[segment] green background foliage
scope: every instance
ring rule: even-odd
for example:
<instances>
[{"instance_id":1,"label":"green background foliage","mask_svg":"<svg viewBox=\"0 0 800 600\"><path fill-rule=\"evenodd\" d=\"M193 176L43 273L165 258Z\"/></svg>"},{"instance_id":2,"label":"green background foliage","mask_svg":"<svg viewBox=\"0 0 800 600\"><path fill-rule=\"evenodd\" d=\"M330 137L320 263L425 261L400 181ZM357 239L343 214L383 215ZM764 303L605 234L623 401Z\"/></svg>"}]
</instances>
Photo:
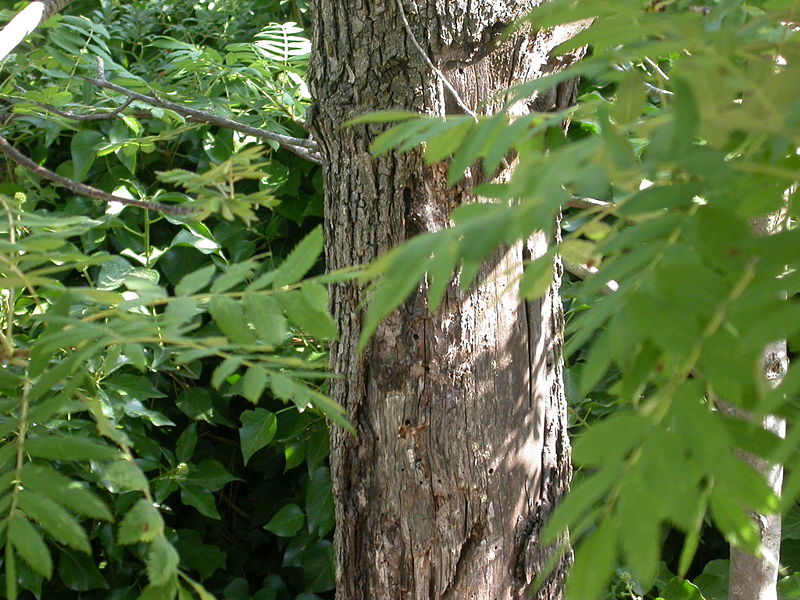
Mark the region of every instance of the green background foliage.
<instances>
[{"instance_id":1,"label":"green background foliage","mask_svg":"<svg viewBox=\"0 0 800 600\"><path fill-rule=\"evenodd\" d=\"M123 197L191 205L206 216L202 221L100 203L71 194L6 161L0 189L4 216L0 225L2 348L0 427L6 440L0 451L0 535L5 550L2 592L7 597L74 597L112 599L215 598L270 600L328 598L333 587L331 536L333 524L326 418L346 426L339 409L325 397L326 341L336 337L320 267L322 183L315 165L253 138L187 120L174 112L135 101L113 118L86 120L71 117L106 114L121 107L124 97L86 83L102 57L106 79L138 91L286 135L300 136L309 97L303 79L310 46L301 27L305 3L270 1L193 3L179 2L76 2L38 31L3 64L4 134L15 146L55 172ZM15 13L8 3L2 16L7 21Z\"/></svg>"}]
</instances>

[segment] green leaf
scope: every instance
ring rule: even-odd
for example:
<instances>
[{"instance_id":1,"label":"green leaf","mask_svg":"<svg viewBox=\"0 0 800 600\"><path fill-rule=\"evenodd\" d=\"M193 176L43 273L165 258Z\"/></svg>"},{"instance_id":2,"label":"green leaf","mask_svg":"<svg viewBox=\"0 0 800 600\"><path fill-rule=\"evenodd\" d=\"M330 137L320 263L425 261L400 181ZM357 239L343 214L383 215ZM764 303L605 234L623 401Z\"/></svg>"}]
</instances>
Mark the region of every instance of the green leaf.
<instances>
[{"instance_id":1,"label":"green leaf","mask_svg":"<svg viewBox=\"0 0 800 600\"><path fill-rule=\"evenodd\" d=\"M699 119L698 107L691 87L682 77L672 77L672 85L675 92L673 129L672 134L672 147L674 152L678 153L686 150L694 141L697 131Z\"/></svg>"},{"instance_id":2,"label":"green leaf","mask_svg":"<svg viewBox=\"0 0 800 600\"><path fill-rule=\"evenodd\" d=\"M156 398L163 398L167 396L157 388L149 378L144 376L125 373L127 374L116 374L105 380L104 384L109 389L121 393L124 397L144 401Z\"/></svg>"},{"instance_id":3,"label":"green leaf","mask_svg":"<svg viewBox=\"0 0 800 600\"><path fill-rule=\"evenodd\" d=\"M123 459L114 462L102 468L101 473L109 488L114 493L118 493L126 491L144 491L148 489L149 485L147 478L144 474L139 466L127 460Z\"/></svg>"},{"instance_id":4,"label":"green leaf","mask_svg":"<svg viewBox=\"0 0 800 600\"><path fill-rule=\"evenodd\" d=\"M281 537L294 537L305 523L305 515L302 510L298 505L292 503L284 506L272 517L268 523L264 525L264 528Z\"/></svg>"},{"instance_id":5,"label":"green leaf","mask_svg":"<svg viewBox=\"0 0 800 600\"><path fill-rule=\"evenodd\" d=\"M785 514L782 520L782 539L795 539L800 540L800 504L794 502L788 513Z\"/></svg>"},{"instance_id":6,"label":"green leaf","mask_svg":"<svg viewBox=\"0 0 800 600\"><path fill-rule=\"evenodd\" d=\"M255 365L248 368L241 380L242 395L252 403L257 404L262 395L267 382L267 373L262 367Z\"/></svg>"},{"instance_id":7,"label":"green leaf","mask_svg":"<svg viewBox=\"0 0 800 600\"><path fill-rule=\"evenodd\" d=\"M306 589L312 592L326 592L334 589L335 585L334 558L333 544L327 540L318 540L312 544L303 552L302 561L302 566L306 585Z\"/></svg>"},{"instance_id":8,"label":"green leaf","mask_svg":"<svg viewBox=\"0 0 800 600\"><path fill-rule=\"evenodd\" d=\"M28 463L23 468L21 478L22 485L33 492L47 496L50 500L54 501L74 512L91 518L112 521L112 515L104 504L96 497L94 493L79 483L47 467Z\"/></svg>"},{"instance_id":9,"label":"green leaf","mask_svg":"<svg viewBox=\"0 0 800 600\"><path fill-rule=\"evenodd\" d=\"M280 346L288 336L288 327L284 316L275 298L264 294L252 293L246 293L243 297L244 310L248 321L252 324L259 339L270 346Z\"/></svg>"},{"instance_id":10,"label":"green leaf","mask_svg":"<svg viewBox=\"0 0 800 600\"><path fill-rule=\"evenodd\" d=\"M173 239L170 245L172 247L178 247L183 246L193 248L206 255L219 253L221 246L213 237L210 232L201 230L196 225L189 229L182 229Z\"/></svg>"},{"instance_id":11,"label":"green leaf","mask_svg":"<svg viewBox=\"0 0 800 600\"><path fill-rule=\"evenodd\" d=\"M632 70L625 74L621 82L618 84L616 92L616 101L612 108L611 115L618 124L626 124L633 123L640 115L645 106L646 96L645 83L643 75L637 70Z\"/></svg>"},{"instance_id":12,"label":"green leaf","mask_svg":"<svg viewBox=\"0 0 800 600\"><path fill-rule=\"evenodd\" d=\"M245 261L240 263L236 263L229 266L227 270L214 281L210 289L211 293L221 293L230 289L239 284L252 274L257 266L255 261Z\"/></svg>"},{"instance_id":13,"label":"green leaf","mask_svg":"<svg viewBox=\"0 0 800 600\"><path fill-rule=\"evenodd\" d=\"M86 438L56 434L46 435L40 435L28 438L25 445L26 452L35 457L50 460L76 461L97 460L112 460L120 457L120 452L112 447Z\"/></svg>"},{"instance_id":14,"label":"green leaf","mask_svg":"<svg viewBox=\"0 0 800 600\"><path fill-rule=\"evenodd\" d=\"M730 561L726 559L711 560L706 564L701 575L694 578L694 583L700 590L705 600L717 600L728 597L729 591L729 584ZM782 598L782 600L791 600L791 598ZM780 593L780 581L778 587Z\"/></svg>"},{"instance_id":15,"label":"green leaf","mask_svg":"<svg viewBox=\"0 0 800 600\"><path fill-rule=\"evenodd\" d=\"M705 600L699 590L693 583L677 577L673 577L667 584L661 593L661 600Z\"/></svg>"},{"instance_id":16,"label":"green leaf","mask_svg":"<svg viewBox=\"0 0 800 600\"><path fill-rule=\"evenodd\" d=\"M187 462L192 458L198 440L197 429L197 424L193 422L185 429L176 442L176 451L175 451L177 460L181 462Z\"/></svg>"},{"instance_id":17,"label":"green leaf","mask_svg":"<svg viewBox=\"0 0 800 600\"><path fill-rule=\"evenodd\" d=\"M736 496L732 497L726 491L720 490L718 486L711 494L711 513L716 524L719 529L730 543L739 545L746 550L756 553L760 542L760 536L754 523L745 511Z\"/></svg>"},{"instance_id":18,"label":"green leaf","mask_svg":"<svg viewBox=\"0 0 800 600\"><path fill-rule=\"evenodd\" d=\"M253 344L256 340L254 333L248 326L242 309L239 303L230 298L222 296L214 296L209 303L209 311L214 321L222 332L232 343L243 344Z\"/></svg>"},{"instance_id":19,"label":"green leaf","mask_svg":"<svg viewBox=\"0 0 800 600\"><path fill-rule=\"evenodd\" d=\"M209 491L199 486L191 485L181 485L181 502L188 506L192 506L205 516L215 519L221 518L216 506L216 502L213 494Z\"/></svg>"},{"instance_id":20,"label":"green leaf","mask_svg":"<svg viewBox=\"0 0 800 600\"><path fill-rule=\"evenodd\" d=\"M86 555L72 552L67 549L62 549L59 554L58 567L58 573L62 583L69 589L76 592L85 592L96 589L109 589L109 585L91 557Z\"/></svg>"},{"instance_id":21,"label":"green leaf","mask_svg":"<svg viewBox=\"0 0 800 600\"><path fill-rule=\"evenodd\" d=\"M122 345L122 356L126 358L131 364L142 372L146 371L148 364L144 348L141 344L135 343L126 343Z\"/></svg>"},{"instance_id":22,"label":"green leaf","mask_svg":"<svg viewBox=\"0 0 800 600\"><path fill-rule=\"evenodd\" d=\"M91 550L86 533L74 517L60 505L46 497L24 490L17 495L19 508L31 519L37 522L53 539L70 547L88 554Z\"/></svg>"},{"instance_id":23,"label":"green leaf","mask_svg":"<svg viewBox=\"0 0 800 600\"><path fill-rule=\"evenodd\" d=\"M800 573L795 573L783 578L779 581L777 586L780 600L800 600Z\"/></svg>"},{"instance_id":24,"label":"green leaf","mask_svg":"<svg viewBox=\"0 0 800 600\"><path fill-rule=\"evenodd\" d=\"M163 585L156 586L151 584L146 586L136 600L174 600L178 591L178 585L177 578L175 577L170 579Z\"/></svg>"},{"instance_id":25,"label":"green leaf","mask_svg":"<svg viewBox=\"0 0 800 600\"><path fill-rule=\"evenodd\" d=\"M461 179L467 169L477 161L483 154L484 150L491 142L507 125L506 115L502 112L488 118L482 118L476 126L472 134L467 137L456 152L448 172L448 185L453 186Z\"/></svg>"},{"instance_id":26,"label":"green leaf","mask_svg":"<svg viewBox=\"0 0 800 600\"><path fill-rule=\"evenodd\" d=\"M200 531L187 529L177 531L178 538L175 544L175 548L179 553L181 560L181 564L197 571L202 579L206 579L218 570L224 570L226 565L226 553L216 545L203 543L203 537Z\"/></svg>"},{"instance_id":27,"label":"green leaf","mask_svg":"<svg viewBox=\"0 0 800 600\"><path fill-rule=\"evenodd\" d=\"M176 327L192 320L199 312L198 302L195 299L186 297L177 297L169 301L164 313L164 319L168 326L172 326Z\"/></svg>"},{"instance_id":28,"label":"green leaf","mask_svg":"<svg viewBox=\"0 0 800 600\"><path fill-rule=\"evenodd\" d=\"M323 249L323 234L321 226L318 226L307 235L289 254L286 259L275 271L272 287L278 289L297 282L303 278L318 261Z\"/></svg>"},{"instance_id":29,"label":"green leaf","mask_svg":"<svg viewBox=\"0 0 800 600\"><path fill-rule=\"evenodd\" d=\"M426 140L424 153L426 162L432 164L440 161L452 155L460 146L466 137L473 129L475 122L473 118L469 116L462 116L460 117L449 117L445 123L430 132L432 135Z\"/></svg>"},{"instance_id":30,"label":"green leaf","mask_svg":"<svg viewBox=\"0 0 800 600\"><path fill-rule=\"evenodd\" d=\"M124 285L125 279L134 268L128 261L121 257L116 256L101 265L97 278L96 286L100 290L114 290Z\"/></svg>"},{"instance_id":31,"label":"green leaf","mask_svg":"<svg viewBox=\"0 0 800 600\"><path fill-rule=\"evenodd\" d=\"M549 250L546 254L538 258L526 265L524 272L520 280L519 289L520 296L530 301L538 299L547 293L553 281L554 268L553 261L553 252Z\"/></svg>"},{"instance_id":32,"label":"green leaf","mask_svg":"<svg viewBox=\"0 0 800 600\"><path fill-rule=\"evenodd\" d=\"M17 600L18 596L18 587L16 563L16 557L11 543L5 543L5 563L6 589L6 594L9 600Z\"/></svg>"},{"instance_id":33,"label":"green leaf","mask_svg":"<svg viewBox=\"0 0 800 600\"><path fill-rule=\"evenodd\" d=\"M234 356L225 359L213 372L211 384L215 389L219 389L219 388L225 380L237 370L243 361L243 358Z\"/></svg>"},{"instance_id":34,"label":"green leaf","mask_svg":"<svg viewBox=\"0 0 800 600\"><path fill-rule=\"evenodd\" d=\"M159 586L164 585L177 574L177 570L179 562L179 556L176 550L167 540L163 535L159 535L152 542L149 550L147 564L147 573L150 583L155 586Z\"/></svg>"},{"instance_id":35,"label":"green leaf","mask_svg":"<svg viewBox=\"0 0 800 600\"><path fill-rule=\"evenodd\" d=\"M184 276L181 280L175 287L175 294L179 296L187 296L195 293L206 287L210 282L217 269L215 265L210 264Z\"/></svg>"},{"instance_id":36,"label":"green leaf","mask_svg":"<svg viewBox=\"0 0 800 600\"><path fill-rule=\"evenodd\" d=\"M158 510L147 499L140 499L127 513L120 524L118 535L118 543L124 545L153 541L163 534L164 526L163 518Z\"/></svg>"},{"instance_id":37,"label":"green leaf","mask_svg":"<svg viewBox=\"0 0 800 600\"><path fill-rule=\"evenodd\" d=\"M318 285L310 292L304 292L300 290L294 290L277 294L275 298L294 324L316 338L335 340L338 336L338 331L335 324L327 311L318 309ZM310 286L304 285L303 291Z\"/></svg>"},{"instance_id":38,"label":"green leaf","mask_svg":"<svg viewBox=\"0 0 800 600\"><path fill-rule=\"evenodd\" d=\"M620 540L626 563L644 589L651 587L657 574L661 547L661 516L655 503L648 502L652 492L636 471L632 469L633 473L626 474L618 499L617 515L620 525Z\"/></svg>"},{"instance_id":39,"label":"green leaf","mask_svg":"<svg viewBox=\"0 0 800 600\"><path fill-rule=\"evenodd\" d=\"M190 388L181 392L176 401L176 406L191 419L208 421L206 422L212 422L214 413L213 402L211 395L207 389L201 388Z\"/></svg>"},{"instance_id":40,"label":"green leaf","mask_svg":"<svg viewBox=\"0 0 800 600\"><path fill-rule=\"evenodd\" d=\"M606 517L601 524L584 539L580 543L576 551L575 561L566 584L566 599L571 600L586 600L598 598L611 580L616 562L617 524L611 517Z\"/></svg>"},{"instance_id":41,"label":"green leaf","mask_svg":"<svg viewBox=\"0 0 800 600\"><path fill-rule=\"evenodd\" d=\"M53 565L51 556L39 531L26 519L19 513L13 513L9 519L7 534L7 540L18 554L23 558L33 571L48 579L52 576Z\"/></svg>"},{"instance_id":42,"label":"green leaf","mask_svg":"<svg viewBox=\"0 0 800 600\"><path fill-rule=\"evenodd\" d=\"M420 117L417 114L418 119L409 121L393 127L385 131L376 137L370 146L370 150L374 155L379 156L385 154L394 149L398 149L401 152L412 148L420 143L424 140L429 129L435 126L436 122L426 117Z\"/></svg>"},{"instance_id":43,"label":"green leaf","mask_svg":"<svg viewBox=\"0 0 800 600\"><path fill-rule=\"evenodd\" d=\"M647 419L637 414L627 414L623 413L612 416L608 419L594 423L583 431L576 441L573 450L573 457L576 462L584 466L605 467L618 463L636 446L642 442L651 433L651 425Z\"/></svg>"},{"instance_id":44,"label":"green leaf","mask_svg":"<svg viewBox=\"0 0 800 600\"><path fill-rule=\"evenodd\" d=\"M216 600L214 596L207 591L202 585L196 582L191 579L187 579L187 581L192 588L198 595L199 600Z\"/></svg>"},{"instance_id":45,"label":"green leaf","mask_svg":"<svg viewBox=\"0 0 800 600\"><path fill-rule=\"evenodd\" d=\"M586 513L594 507L616 482L624 466L619 462L607 464L604 468L592 474L581 480L556 508L546 525L542 537L543 543L551 543L557 540L558 536L569 527L571 527L584 517Z\"/></svg>"},{"instance_id":46,"label":"green leaf","mask_svg":"<svg viewBox=\"0 0 800 600\"><path fill-rule=\"evenodd\" d=\"M372 266L373 275L383 274L383 279L377 284L372 296L359 341L359 348L363 349L374 332L380 321L400 305L417 286L427 271L431 260L443 249L446 257L449 241L447 237L434 234L424 234L414 238L405 244L391 251Z\"/></svg>"},{"instance_id":47,"label":"green leaf","mask_svg":"<svg viewBox=\"0 0 800 600\"><path fill-rule=\"evenodd\" d=\"M307 524L309 533L319 532L320 537L325 536L334 526L334 507L330 471L327 467L318 467L310 477L306 493Z\"/></svg>"},{"instance_id":48,"label":"green leaf","mask_svg":"<svg viewBox=\"0 0 800 600\"><path fill-rule=\"evenodd\" d=\"M276 433L277 425L277 420L273 412L260 408L257 408L251 411L244 411L241 416L242 426L239 430L240 442L244 463L246 465L252 455L256 452L270 443Z\"/></svg>"},{"instance_id":49,"label":"green leaf","mask_svg":"<svg viewBox=\"0 0 800 600\"><path fill-rule=\"evenodd\" d=\"M187 483L212 491L218 491L228 483L234 481L241 480L241 479L229 473L218 461L211 459L207 459L194 466L187 478Z\"/></svg>"},{"instance_id":50,"label":"green leaf","mask_svg":"<svg viewBox=\"0 0 800 600\"><path fill-rule=\"evenodd\" d=\"M96 146L104 139L104 135L100 131L89 129L80 131L73 136L71 142L71 152L73 168L72 179L79 182L84 181L88 175L89 171L97 156Z\"/></svg>"}]
</instances>

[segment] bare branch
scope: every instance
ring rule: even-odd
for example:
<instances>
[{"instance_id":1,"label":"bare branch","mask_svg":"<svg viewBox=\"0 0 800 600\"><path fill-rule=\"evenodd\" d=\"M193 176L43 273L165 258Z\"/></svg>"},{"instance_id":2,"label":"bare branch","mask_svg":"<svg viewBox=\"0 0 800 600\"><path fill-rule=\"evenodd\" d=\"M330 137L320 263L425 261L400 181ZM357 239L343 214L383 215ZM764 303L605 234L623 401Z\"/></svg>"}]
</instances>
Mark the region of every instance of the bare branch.
<instances>
[{"instance_id":1,"label":"bare branch","mask_svg":"<svg viewBox=\"0 0 800 600\"><path fill-rule=\"evenodd\" d=\"M31 33L42 23L60 11L68 4L71 0L35 0L22 9L0 32L0 60L4 59Z\"/></svg>"},{"instance_id":2,"label":"bare branch","mask_svg":"<svg viewBox=\"0 0 800 600\"><path fill-rule=\"evenodd\" d=\"M37 164L31 159L13 147L6 138L0 135L0 151L4 152L10 159L32 172L44 178L70 190L78 194L106 202L117 202L124 205L134 206L167 214L180 215L187 215L197 212L196 209L179 205L175 206L120 197L69 179L61 176Z\"/></svg>"},{"instance_id":3,"label":"bare branch","mask_svg":"<svg viewBox=\"0 0 800 600\"><path fill-rule=\"evenodd\" d=\"M321 164L321 158L317 150L318 146L314 140L297 138L276 133L260 128L249 126L234 120L222 117L209 112L188 107L152 96L139 93L121 86L112 83L103 78L84 77L87 81L99 87L117 92L126 96L132 100L137 100L150 105L171 110L192 120L233 130L251 136L276 142L282 147L314 163Z\"/></svg>"}]
</instances>

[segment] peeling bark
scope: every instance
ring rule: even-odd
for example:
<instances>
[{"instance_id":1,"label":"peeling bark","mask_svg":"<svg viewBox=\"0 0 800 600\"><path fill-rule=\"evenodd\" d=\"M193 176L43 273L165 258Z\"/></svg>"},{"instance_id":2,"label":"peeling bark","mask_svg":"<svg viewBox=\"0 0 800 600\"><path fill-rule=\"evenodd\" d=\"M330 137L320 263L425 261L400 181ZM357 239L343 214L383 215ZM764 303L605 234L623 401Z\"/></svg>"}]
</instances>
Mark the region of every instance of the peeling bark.
<instances>
[{"instance_id":1,"label":"peeling bark","mask_svg":"<svg viewBox=\"0 0 800 600\"><path fill-rule=\"evenodd\" d=\"M332 431L332 469L336 507L337 600L504 600L528 598L528 587L550 555L537 541L544 519L566 490L571 470L561 367L562 314L556 284L542 300L526 305L517 301L516 284L525 260L543 255L548 243L541 233L526 243L498 251L479 273L479 283L466 293L451 285L439 312L430 316L425 299L426 283L380 326L364 354L356 353L364 291L353 283L335 286L330 303L342 336L331 349L331 369L343 377L332 381L331 396L346 408L357 433ZM407 35L395 0L317 0L312 12L314 52L309 80L315 103L308 120L323 157L326 194L326 258L330 269L369 262L382 252L416 234L446 228L452 208L473 200L468 183L448 190L443 166L426 167L418 153L371 158L368 145L384 128L374 125L340 128L344 121L368 111L399 108L435 115L457 112L458 106ZM555 60L549 56L551 49L575 31L523 32L501 42L503 28L537 4L532 0L405 0L403 5L415 35L435 65L442 70L472 110L486 114L500 108L493 95L508 86L562 68L577 57ZM561 599L566 557L536 596L541 600ZM563 106L573 98L569 85L558 94L535 100L540 107Z\"/></svg>"}]
</instances>

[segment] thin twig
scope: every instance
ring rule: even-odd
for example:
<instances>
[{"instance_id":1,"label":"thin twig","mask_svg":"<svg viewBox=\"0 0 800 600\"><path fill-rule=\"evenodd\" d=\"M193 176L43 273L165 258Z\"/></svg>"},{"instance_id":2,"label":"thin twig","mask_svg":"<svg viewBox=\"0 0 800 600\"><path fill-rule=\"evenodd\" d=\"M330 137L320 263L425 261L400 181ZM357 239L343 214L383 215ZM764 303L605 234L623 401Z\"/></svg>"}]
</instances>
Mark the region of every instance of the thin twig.
<instances>
[{"instance_id":1,"label":"thin twig","mask_svg":"<svg viewBox=\"0 0 800 600\"><path fill-rule=\"evenodd\" d=\"M564 260L563 263L566 270L581 279L586 279L599 272L598 268ZM615 292L619 289L619 285L617 281L613 280L609 280L604 285L602 289L605 294L609 294Z\"/></svg>"},{"instance_id":2,"label":"thin twig","mask_svg":"<svg viewBox=\"0 0 800 600\"><path fill-rule=\"evenodd\" d=\"M591 198L582 198L574 197L564 203L565 206L573 208L585 209L602 208L608 207L611 203Z\"/></svg>"},{"instance_id":3,"label":"thin twig","mask_svg":"<svg viewBox=\"0 0 800 600\"><path fill-rule=\"evenodd\" d=\"M645 57L645 60L663 80L668 81L671 79L661 68L658 64L649 57Z\"/></svg>"},{"instance_id":4,"label":"thin twig","mask_svg":"<svg viewBox=\"0 0 800 600\"><path fill-rule=\"evenodd\" d=\"M112 111L108 112L85 114L77 113L60 109L50 104L28 100L23 98L22 102L31 104L63 118L79 121L92 121L109 120L117 116L133 102L133 98L126 98L123 104ZM18 85L14 85L15 89L23 95L29 93L26 89Z\"/></svg>"},{"instance_id":5,"label":"thin twig","mask_svg":"<svg viewBox=\"0 0 800 600\"><path fill-rule=\"evenodd\" d=\"M37 102L30 102L34 105L63 118L79 121L97 121L113 119L121 113L133 102L133 98L127 98L124 103L114 110L109 112L85 114L77 113L69 111L65 111L48 104Z\"/></svg>"},{"instance_id":6,"label":"thin twig","mask_svg":"<svg viewBox=\"0 0 800 600\"><path fill-rule=\"evenodd\" d=\"M653 85L648 82L644 82L645 88L654 93L661 94L668 96L674 95L673 91L666 90ZM625 72L629 70L620 65L613 65L614 70L621 72Z\"/></svg>"},{"instance_id":7,"label":"thin twig","mask_svg":"<svg viewBox=\"0 0 800 600\"><path fill-rule=\"evenodd\" d=\"M18 13L14 17L0 32L0 60L4 59L31 33L42 23L57 13L68 4L71 0L35 0L29 4Z\"/></svg>"},{"instance_id":8,"label":"thin twig","mask_svg":"<svg viewBox=\"0 0 800 600\"><path fill-rule=\"evenodd\" d=\"M237 121L218 116L212 113L184 106L152 96L139 93L121 86L112 83L102 78L85 77L84 79L99 87L117 92L124 95L133 100L137 100L150 105L170 110L196 121L229 129L248 135L277 142L280 146L316 164L321 164L321 158L317 150L318 146L314 140L297 138L276 133L260 128L249 126Z\"/></svg>"},{"instance_id":9,"label":"thin twig","mask_svg":"<svg viewBox=\"0 0 800 600\"><path fill-rule=\"evenodd\" d=\"M185 215L197 212L194 208L182 206L174 206L153 202L130 199L114 195L61 176L37 164L27 156L23 154L11 145L6 138L0 135L0 151L4 152L10 159L32 172L74 192L82 195L106 202L117 202L124 205L134 206L167 214L180 215Z\"/></svg>"},{"instance_id":10,"label":"thin twig","mask_svg":"<svg viewBox=\"0 0 800 600\"><path fill-rule=\"evenodd\" d=\"M644 82L645 87L650 91L657 94L662 94L668 96L673 96L674 92L664 89L658 87L651 84L647 82Z\"/></svg>"},{"instance_id":11,"label":"thin twig","mask_svg":"<svg viewBox=\"0 0 800 600\"><path fill-rule=\"evenodd\" d=\"M396 0L399 11L405 28L412 42L425 61L452 95L457 103L463 111L477 121L477 114L469 108L452 85L445 76L440 69L436 67L426 52L422 47L416 38L411 28L408 20L401 0Z\"/></svg>"}]
</instances>

